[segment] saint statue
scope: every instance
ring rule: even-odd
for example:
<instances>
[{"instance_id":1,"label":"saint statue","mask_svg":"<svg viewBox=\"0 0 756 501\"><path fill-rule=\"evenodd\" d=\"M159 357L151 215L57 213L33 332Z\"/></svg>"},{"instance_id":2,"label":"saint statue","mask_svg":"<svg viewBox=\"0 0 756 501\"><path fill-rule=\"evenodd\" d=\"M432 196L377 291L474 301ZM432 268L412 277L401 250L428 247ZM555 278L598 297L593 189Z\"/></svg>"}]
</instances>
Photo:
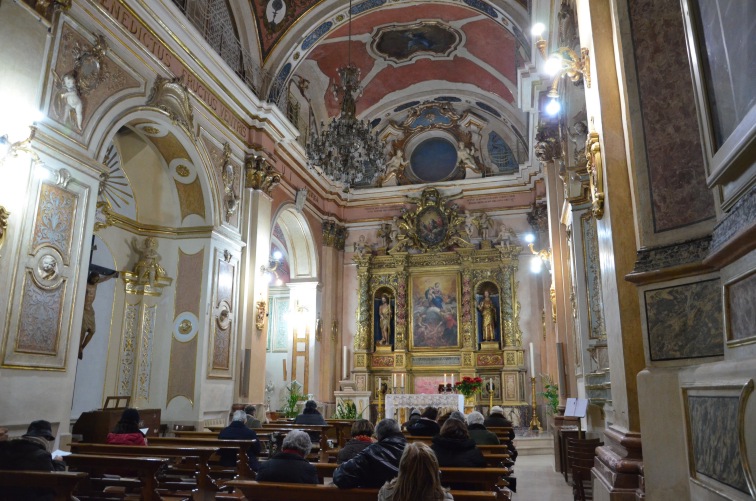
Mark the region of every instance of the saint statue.
<instances>
[{"instance_id":1,"label":"saint statue","mask_svg":"<svg viewBox=\"0 0 756 501\"><path fill-rule=\"evenodd\" d=\"M159 263L160 257L157 251L158 243L156 239L152 237L146 237L144 244L140 249L135 245L137 251L140 255L140 259L135 266L134 273L140 283L144 284L146 283L153 287L158 279L162 279L166 277L166 272Z\"/></svg>"},{"instance_id":2,"label":"saint statue","mask_svg":"<svg viewBox=\"0 0 756 501\"><path fill-rule=\"evenodd\" d=\"M477 305L477 309L481 312L482 320L481 328L483 341L495 341L495 331L494 331L496 320L496 311L495 306L490 297L490 292L486 290L483 298Z\"/></svg>"},{"instance_id":3,"label":"saint statue","mask_svg":"<svg viewBox=\"0 0 756 501\"><path fill-rule=\"evenodd\" d=\"M102 275L96 272L90 272L87 281L84 302L84 306L81 331L80 344L78 356L79 360L83 358L83 351L89 343L94 335L96 326L95 323L95 312L93 306L94 301L96 297L96 293L98 284L113 278L119 277L117 271L110 275Z\"/></svg>"},{"instance_id":4,"label":"saint statue","mask_svg":"<svg viewBox=\"0 0 756 501\"><path fill-rule=\"evenodd\" d=\"M390 300L387 294L383 294L381 297L381 303L379 307L379 320L381 336L377 343L381 345L386 345L390 343L391 323L392 316Z\"/></svg>"}]
</instances>

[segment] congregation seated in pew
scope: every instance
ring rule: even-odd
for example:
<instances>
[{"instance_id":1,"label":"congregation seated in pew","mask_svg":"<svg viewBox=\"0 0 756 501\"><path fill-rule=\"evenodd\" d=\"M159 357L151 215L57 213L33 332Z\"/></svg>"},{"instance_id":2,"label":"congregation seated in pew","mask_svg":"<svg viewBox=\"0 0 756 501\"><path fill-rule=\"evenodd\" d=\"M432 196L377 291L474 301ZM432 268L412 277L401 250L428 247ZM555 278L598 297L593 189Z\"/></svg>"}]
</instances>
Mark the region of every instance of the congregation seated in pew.
<instances>
[{"instance_id":1,"label":"congregation seated in pew","mask_svg":"<svg viewBox=\"0 0 756 501\"><path fill-rule=\"evenodd\" d=\"M495 433L488 431L484 425L484 417L480 412L474 411L467 416L468 429L470 437L475 441L476 445L498 445L501 443Z\"/></svg>"},{"instance_id":2,"label":"congregation seated in pew","mask_svg":"<svg viewBox=\"0 0 756 501\"><path fill-rule=\"evenodd\" d=\"M418 436L426 436L431 437L436 435L440 432L440 427L436 420L438 416L438 410L434 407L428 406L430 407L425 408L419 419L414 422L407 427L407 431L413 435Z\"/></svg>"},{"instance_id":3,"label":"congregation seated in pew","mask_svg":"<svg viewBox=\"0 0 756 501\"><path fill-rule=\"evenodd\" d=\"M392 480L383 485L378 494L378 501L399 501L410 500L445 501L454 499L447 489L443 488L440 481L438 461L433 451L425 444L420 442L408 444L405 448L400 460L398 476Z\"/></svg>"},{"instance_id":4,"label":"congregation seated in pew","mask_svg":"<svg viewBox=\"0 0 756 501\"><path fill-rule=\"evenodd\" d=\"M141 419L137 409L129 408L125 408L113 431L106 436L106 444L117 445L147 446L147 441L139 426Z\"/></svg>"},{"instance_id":5,"label":"congregation seated in pew","mask_svg":"<svg viewBox=\"0 0 756 501\"><path fill-rule=\"evenodd\" d=\"M340 464L353 458L360 452L376 441L372 437L374 432L374 428L371 422L365 419L361 419L354 422L351 429L351 439L342 447L337 456L336 462Z\"/></svg>"},{"instance_id":6,"label":"congregation seated in pew","mask_svg":"<svg viewBox=\"0 0 756 501\"><path fill-rule=\"evenodd\" d=\"M350 460L340 465L334 473L333 482L340 488L371 487L381 487L385 482L394 478L398 473L400 459L407 442L396 421L392 419L384 419L375 426L376 443L370 445Z\"/></svg>"},{"instance_id":7,"label":"congregation seated in pew","mask_svg":"<svg viewBox=\"0 0 756 501\"><path fill-rule=\"evenodd\" d=\"M244 411L247 417L245 423L246 427L252 429L257 429L262 428L262 424L260 420L255 418L256 411L256 407L253 405L245 405Z\"/></svg>"},{"instance_id":8,"label":"congregation seated in pew","mask_svg":"<svg viewBox=\"0 0 756 501\"><path fill-rule=\"evenodd\" d=\"M439 435L433 437L431 448L435 453L439 463L442 466L475 467L486 467L486 462L482 453L476 446L475 441L470 438L466 423L454 418L450 418L444 424Z\"/></svg>"},{"instance_id":9,"label":"congregation seated in pew","mask_svg":"<svg viewBox=\"0 0 756 501\"><path fill-rule=\"evenodd\" d=\"M318 484L318 477L315 467L305 459L312 449L312 443L308 434L304 431L292 430L287 433L282 444L282 450L271 458L261 463L257 472L256 479L260 482L273 482Z\"/></svg>"},{"instance_id":10,"label":"congregation seated in pew","mask_svg":"<svg viewBox=\"0 0 756 501\"><path fill-rule=\"evenodd\" d=\"M50 423L44 419L31 422L26 433L20 438L0 441L0 470L15 470L38 471L65 471L65 464L57 457L53 458L48 449L51 442L55 440ZM49 489L33 487L4 487L2 501L24 501L32 499L44 501L53 499L53 492Z\"/></svg>"},{"instance_id":11,"label":"congregation seated in pew","mask_svg":"<svg viewBox=\"0 0 756 501\"><path fill-rule=\"evenodd\" d=\"M244 410L236 410L233 415L231 423L217 434L219 439L234 440L257 440L257 432L246 427L247 415ZM219 450L220 464L224 466L236 466L237 462L237 449L233 448L223 448ZM257 471L259 463L257 457L260 453L260 446L259 441L249 447L247 454L249 461L250 470Z\"/></svg>"}]
</instances>

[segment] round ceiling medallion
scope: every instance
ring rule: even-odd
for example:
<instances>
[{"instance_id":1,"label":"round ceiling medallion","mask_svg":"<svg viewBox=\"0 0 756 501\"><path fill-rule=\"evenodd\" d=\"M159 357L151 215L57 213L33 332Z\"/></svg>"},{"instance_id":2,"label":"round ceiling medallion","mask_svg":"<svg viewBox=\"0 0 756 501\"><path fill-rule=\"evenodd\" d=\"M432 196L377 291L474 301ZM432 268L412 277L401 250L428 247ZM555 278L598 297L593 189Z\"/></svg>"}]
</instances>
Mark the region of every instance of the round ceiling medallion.
<instances>
[{"instance_id":1,"label":"round ceiling medallion","mask_svg":"<svg viewBox=\"0 0 756 501\"><path fill-rule=\"evenodd\" d=\"M423 141L414 148L411 154L410 161L412 172L423 182L435 182L445 180L454 173L457 161L457 153L456 148L449 140L439 137L433 137Z\"/></svg>"}]
</instances>

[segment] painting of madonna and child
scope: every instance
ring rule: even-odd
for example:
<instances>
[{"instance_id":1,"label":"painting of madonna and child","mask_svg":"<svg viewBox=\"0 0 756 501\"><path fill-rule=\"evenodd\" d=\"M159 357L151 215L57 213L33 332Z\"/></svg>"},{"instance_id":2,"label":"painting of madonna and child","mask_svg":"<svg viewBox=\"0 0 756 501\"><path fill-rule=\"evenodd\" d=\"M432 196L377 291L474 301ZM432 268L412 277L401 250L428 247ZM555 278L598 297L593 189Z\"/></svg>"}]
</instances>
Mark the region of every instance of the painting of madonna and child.
<instances>
[{"instance_id":1,"label":"painting of madonna and child","mask_svg":"<svg viewBox=\"0 0 756 501\"><path fill-rule=\"evenodd\" d=\"M448 274L416 275L411 276L411 337L413 349L439 349L455 347L459 347L458 316L459 281L457 272Z\"/></svg>"}]
</instances>

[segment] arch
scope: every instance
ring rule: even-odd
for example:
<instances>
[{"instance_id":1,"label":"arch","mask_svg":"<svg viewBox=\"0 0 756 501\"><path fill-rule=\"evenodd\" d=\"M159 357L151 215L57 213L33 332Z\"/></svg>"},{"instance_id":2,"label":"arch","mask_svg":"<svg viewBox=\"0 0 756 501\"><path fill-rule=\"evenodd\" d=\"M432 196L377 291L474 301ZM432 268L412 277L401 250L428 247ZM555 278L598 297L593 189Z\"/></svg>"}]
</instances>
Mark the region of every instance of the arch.
<instances>
[{"instance_id":1,"label":"arch","mask_svg":"<svg viewBox=\"0 0 756 501\"><path fill-rule=\"evenodd\" d=\"M304 215L297 211L294 205L288 204L281 207L274 217L272 227L278 224L283 233L289 255L289 262L291 282L304 281L310 281L317 278L318 274L317 252L312 231Z\"/></svg>"},{"instance_id":2,"label":"arch","mask_svg":"<svg viewBox=\"0 0 756 501\"><path fill-rule=\"evenodd\" d=\"M95 131L95 137L101 138L95 148L93 157L103 162L111 144L118 142L124 128L130 130L139 138L161 163L164 170L160 173L173 178L181 178L174 172L181 163L172 161L179 160L182 153L190 163L190 175L197 180L202 196L202 210L204 217L189 217L174 219L169 225L167 220L160 223L166 226L181 227L207 225L220 226L221 222L220 215L222 211L220 207L222 198L214 175L210 156L203 143L192 136L182 127L173 123L165 111L140 106L125 109L108 121L106 116L99 124L100 134ZM182 152L169 159L150 138L170 138L173 143L180 145ZM130 185L136 197L138 189L129 175L128 166L124 169ZM176 186L172 188L172 195L177 206L179 197ZM149 130L150 125L154 126L159 132L151 134Z\"/></svg>"}]
</instances>

